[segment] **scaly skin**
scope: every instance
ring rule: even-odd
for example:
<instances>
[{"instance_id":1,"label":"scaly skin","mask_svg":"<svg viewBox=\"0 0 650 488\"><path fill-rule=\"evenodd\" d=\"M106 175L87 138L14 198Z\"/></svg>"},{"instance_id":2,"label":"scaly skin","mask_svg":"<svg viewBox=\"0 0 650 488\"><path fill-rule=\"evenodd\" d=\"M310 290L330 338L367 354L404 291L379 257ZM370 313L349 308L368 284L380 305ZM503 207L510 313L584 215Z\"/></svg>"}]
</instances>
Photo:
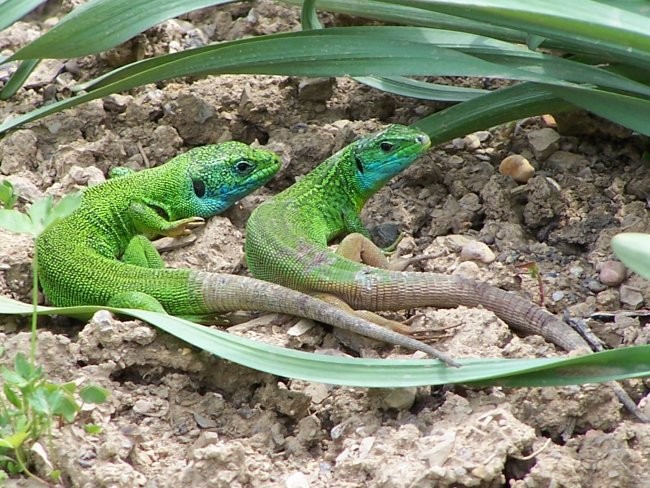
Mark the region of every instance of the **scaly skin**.
<instances>
[{"instance_id":1,"label":"scaly skin","mask_svg":"<svg viewBox=\"0 0 650 488\"><path fill-rule=\"evenodd\" d=\"M219 213L269 180L280 168L280 159L270 151L256 150L236 141L193 149L159 167L138 172L115 171L113 179L84 191L80 207L69 216L53 225L38 237L39 275L43 291L53 305L60 306L93 305L146 309L199 320L216 313L240 310L261 310L301 316L324 322L387 342L426 352L451 364L456 364L430 346L384 329L305 294L273 284L246 277L200 272L187 269L165 269L163 261L148 239L158 235L176 236L189 233L205 219Z\"/></svg>"},{"instance_id":2,"label":"scaly skin","mask_svg":"<svg viewBox=\"0 0 650 488\"><path fill-rule=\"evenodd\" d=\"M246 229L246 260L253 276L308 293L324 293L338 297L355 309L372 310L395 310L431 306L437 307L482 306L492 311L511 326L528 333L538 334L566 350L588 347L584 340L573 329L550 313L516 294L485 283L440 274L393 271L369 266L350 260L328 249L327 244L335 237L354 232L370 237L358 214L368 199L390 179L408 166L430 147L429 136L415 129L394 125L378 133L357 140L331 157L288 189L259 206L250 217Z\"/></svg>"},{"instance_id":3,"label":"scaly skin","mask_svg":"<svg viewBox=\"0 0 650 488\"><path fill-rule=\"evenodd\" d=\"M407 167L430 147L429 137L416 129L395 125L383 131L356 141L335 154L294 185L258 207L248 221L245 248L248 266L255 277L309 293L325 293L338 297L355 309L375 310L396 310L428 306L453 307L460 305L475 307L480 305L494 312L508 324L525 332L538 334L567 350L588 346L583 339L570 327L545 310L511 292L507 292L488 284L442 274L391 271L361 264L333 252L327 248L328 242L338 236L354 232L369 235L358 215L367 200L391 178Z\"/></svg>"},{"instance_id":4,"label":"scaly skin","mask_svg":"<svg viewBox=\"0 0 650 488\"><path fill-rule=\"evenodd\" d=\"M590 348L577 332L546 310L512 292L505 291L489 284L441 274L391 271L365 265L346 258L328 249L327 245L335 237L351 233L369 234L358 215L367 200L391 178L407 167L431 147L428 136L416 129L394 125L378 133L359 139L335 154L289 188L261 205L254 211L247 223L245 249L248 267L255 277L309 293L334 295L355 309L368 310L396 310L428 306L443 307L467 306L472 307L481 306L493 312L512 327L526 333L537 334L568 351ZM639 419L646 420L619 384L612 384L619 398Z\"/></svg>"}]
</instances>

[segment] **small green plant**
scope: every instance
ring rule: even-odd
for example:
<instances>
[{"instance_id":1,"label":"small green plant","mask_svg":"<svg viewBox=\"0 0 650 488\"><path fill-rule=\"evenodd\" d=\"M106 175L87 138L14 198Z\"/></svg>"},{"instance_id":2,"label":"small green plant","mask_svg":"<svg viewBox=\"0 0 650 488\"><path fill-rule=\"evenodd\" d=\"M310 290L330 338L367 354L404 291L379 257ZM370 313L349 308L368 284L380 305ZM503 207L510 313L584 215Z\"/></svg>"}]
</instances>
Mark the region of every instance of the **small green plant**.
<instances>
[{"instance_id":1,"label":"small green plant","mask_svg":"<svg viewBox=\"0 0 650 488\"><path fill-rule=\"evenodd\" d=\"M7 180L3 180L0 184L0 207L4 207L6 209L12 209L15 204L17 200L17 195L14 190L13 185Z\"/></svg>"},{"instance_id":2,"label":"small green plant","mask_svg":"<svg viewBox=\"0 0 650 488\"><path fill-rule=\"evenodd\" d=\"M33 262L33 302L31 348L29 360L21 353L16 354L13 368L1 367L3 386L0 396L0 480L5 479L9 476L24 473L39 478L28 469L34 452L49 465L47 453L38 440L45 434L50 434L54 420L74 422L81 408L77 398L86 403L104 403L108 393L105 389L91 385L78 389L75 383L58 384L45 379L42 367L36 365L36 316L38 280L38 261L36 249L34 249ZM34 202L24 213L12 208L18 198L9 182L4 181L0 185L0 216L0 227L18 233L26 233L36 237L51 224L68 215L80 205L81 193L68 195L55 205L50 196ZM51 468L50 477L56 481L59 472ZM91 425L86 432L98 433L97 427ZM5 350L0 350L1 358Z\"/></svg>"},{"instance_id":3,"label":"small green plant","mask_svg":"<svg viewBox=\"0 0 650 488\"><path fill-rule=\"evenodd\" d=\"M22 473L39 478L29 470L29 461L32 452L37 452L48 463L45 450L37 443L42 436L50 433L54 420L69 422L75 421L83 403L101 403L106 400L108 393L104 388L91 385L80 388L73 382L58 384L48 381L44 376L42 368L32 364L23 354L19 353L15 357L13 368L2 367L1 373L4 381L3 389L0 395L0 478Z\"/></svg>"}]
</instances>

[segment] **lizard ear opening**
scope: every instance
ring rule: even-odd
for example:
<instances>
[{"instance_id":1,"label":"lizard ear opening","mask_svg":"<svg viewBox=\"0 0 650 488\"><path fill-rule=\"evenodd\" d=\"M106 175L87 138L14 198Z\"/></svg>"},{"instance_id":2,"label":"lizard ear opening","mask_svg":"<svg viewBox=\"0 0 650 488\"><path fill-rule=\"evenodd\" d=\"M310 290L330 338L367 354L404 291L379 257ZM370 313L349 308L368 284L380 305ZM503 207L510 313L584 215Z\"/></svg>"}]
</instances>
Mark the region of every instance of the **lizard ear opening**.
<instances>
[{"instance_id":1,"label":"lizard ear opening","mask_svg":"<svg viewBox=\"0 0 650 488\"><path fill-rule=\"evenodd\" d=\"M383 152L387 153L391 151L393 148L394 146L395 145L389 142L385 141L380 143L380 148Z\"/></svg>"},{"instance_id":2,"label":"lizard ear opening","mask_svg":"<svg viewBox=\"0 0 650 488\"><path fill-rule=\"evenodd\" d=\"M358 168L359 173L363 174L364 172L363 162L361 160L356 153L354 155L354 159L356 164L357 170Z\"/></svg>"},{"instance_id":3,"label":"lizard ear opening","mask_svg":"<svg viewBox=\"0 0 650 488\"><path fill-rule=\"evenodd\" d=\"M201 180L197 179L193 179L192 182L193 190L196 196L200 198L201 198L205 195L206 191L205 183Z\"/></svg>"}]
</instances>

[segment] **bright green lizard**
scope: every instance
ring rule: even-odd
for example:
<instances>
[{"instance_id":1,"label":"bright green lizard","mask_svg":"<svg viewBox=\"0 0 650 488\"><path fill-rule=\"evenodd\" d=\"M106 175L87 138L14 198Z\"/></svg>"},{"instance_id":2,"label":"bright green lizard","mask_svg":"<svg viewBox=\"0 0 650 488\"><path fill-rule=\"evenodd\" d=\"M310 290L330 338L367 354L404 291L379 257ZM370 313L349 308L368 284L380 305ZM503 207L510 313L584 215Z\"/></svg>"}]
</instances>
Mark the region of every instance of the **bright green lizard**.
<instances>
[{"instance_id":1,"label":"bright green lizard","mask_svg":"<svg viewBox=\"0 0 650 488\"><path fill-rule=\"evenodd\" d=\"M167 268L149 238L159 235L174 236L188 234L207 218L219 213L269 180L280 169L280 159L273 153L233 141L193 149L156 168L120 175L84 191L80 206L72 214L51 226L36 239L39 258L39 277L45 294L55 306L96 305L146 309L201 320L216 313L240 310L260 310L301 316L320 321L386 342L425 352L450 364L457 364L430 346L368 322L308 295L270 283L240 276Z\"/></svg>"},{"instance_id":2,"label":"bright green lizard","mask_svg":"<svg viewBox=\"0 0 650 488\"><path fill-rule=\"evenodd\" d=\"M416 129L395 124L380 132L357 140L332 156L289 188L257 207L247 222L245 248L247 264L253 276L340 303L349 310L358 310L361 316L382 322L380 317L365 311L396 310L428 306L451 307L462 305L472 307L481 306L493 312L512 327L526 333L537 334L568 351L590 348L579 334L548 311L517 295L486 283L434 273L407 272L384 269L388 264L383 254L369 239L369 233L358 215L366 201L389 180L411 164L430 147L430 137ZM326 246L333 238L347 234L336 254ZM635 408L633 402L617 384L617 392L628 408Z\"/></svg>"}]
</instances>

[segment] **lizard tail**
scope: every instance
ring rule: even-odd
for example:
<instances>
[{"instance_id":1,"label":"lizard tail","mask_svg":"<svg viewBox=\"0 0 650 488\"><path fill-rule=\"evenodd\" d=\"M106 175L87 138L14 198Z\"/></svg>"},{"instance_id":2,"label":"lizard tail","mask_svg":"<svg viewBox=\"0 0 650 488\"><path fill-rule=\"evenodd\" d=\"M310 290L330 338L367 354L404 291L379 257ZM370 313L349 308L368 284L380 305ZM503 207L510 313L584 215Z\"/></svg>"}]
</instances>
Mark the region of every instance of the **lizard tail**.
<instances>
[{"instance_id":1,"label":"lizard tail","mask_svg":"<svg viewBox=\"0 0 650 488\"><path fill-rule=\"evenodd\" d=\"M460 365L440 351L420 341L384 328L348 313L315 297L271 283L251 278L233 275L198 272L192 274L190 278L201 292L205 307L211 311L222 312L241 310L260 310L299 316L330 324L386 343L395 344L415 350L419 350L452 366Z\"/></svg>"},{"instance_id":2,"label":"lizard tail","mask_svg":"<svg viewBox=\"0 0 650 488\"><path fill-rule=\"evenodd\" d=\"M513 292L506 291L484 282L479 282L458 277L431 273L405 272L387 272L378 269L379 273L357 273L354 280L355 286L333 292L342 298L354 308L373 310L395 310L428 306L451 308L461 305L469 307L481 306L493 312L500 318L513 327L525 333L537 334L568 351L589 347L583 338L569 326L547 310Z\"/></svg>"}]
</instances>

